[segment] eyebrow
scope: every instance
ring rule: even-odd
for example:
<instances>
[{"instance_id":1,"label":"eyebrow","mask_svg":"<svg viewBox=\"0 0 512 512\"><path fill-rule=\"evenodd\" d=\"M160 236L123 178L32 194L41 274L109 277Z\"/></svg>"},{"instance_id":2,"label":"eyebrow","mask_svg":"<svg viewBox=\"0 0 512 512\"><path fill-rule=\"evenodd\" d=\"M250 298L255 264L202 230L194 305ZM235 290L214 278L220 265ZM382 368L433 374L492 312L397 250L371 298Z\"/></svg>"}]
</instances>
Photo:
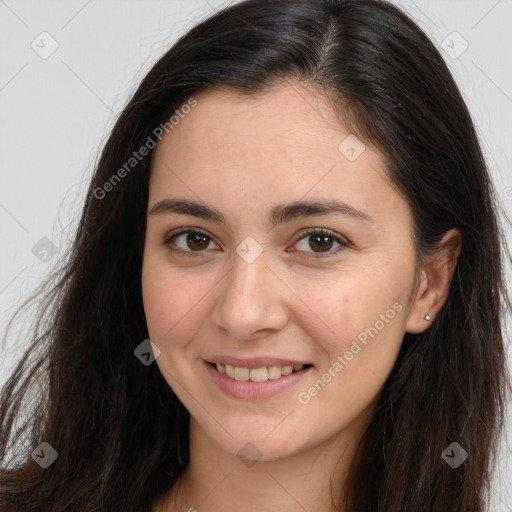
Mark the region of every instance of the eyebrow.
<instances>
[{"instance_id":1,"label":"eyebrow","mask_svg":"<svg viewBox=\"0 0 512 512\"><path fill-rule=\"evenodd\" d=\"M320 215L335 214L347 216L359 220L370 222L375 222L369 215L345 203L335 200L320 200L316 201L300 201L288 204L277 205L272 210L268 218L270 224L273 226L301 218ZM193 216L226 224L224 215L219 210L193 200L183 199L165 199L156 203L150 210L149 215L166 214L184 214Z\"/></svg>"}]
</instances>

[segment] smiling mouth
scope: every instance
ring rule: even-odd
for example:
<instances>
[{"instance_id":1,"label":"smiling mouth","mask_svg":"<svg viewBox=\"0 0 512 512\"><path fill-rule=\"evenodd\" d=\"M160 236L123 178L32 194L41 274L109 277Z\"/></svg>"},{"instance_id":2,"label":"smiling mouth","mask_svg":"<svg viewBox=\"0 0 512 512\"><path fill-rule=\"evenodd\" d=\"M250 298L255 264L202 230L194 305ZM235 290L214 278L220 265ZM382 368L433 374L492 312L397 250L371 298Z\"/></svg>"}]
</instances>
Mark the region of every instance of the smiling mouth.
<instances>
[{"instance_id":1,"label":"smiling mouth","mask_svg":"<svg viewBox=\"0 0 512 512\"><path fill-rule=\"evenodd\" d=\"M249 369L244 367L239 367L227 364L226 365L218 363L207 362L221 374L231 378L234 380L258 382L264 382L268 380L275 380L287 375L305 370L312 366L311 364L300 365L274 366L261 366L263 367Z\"/></svg>"}]
</instances>

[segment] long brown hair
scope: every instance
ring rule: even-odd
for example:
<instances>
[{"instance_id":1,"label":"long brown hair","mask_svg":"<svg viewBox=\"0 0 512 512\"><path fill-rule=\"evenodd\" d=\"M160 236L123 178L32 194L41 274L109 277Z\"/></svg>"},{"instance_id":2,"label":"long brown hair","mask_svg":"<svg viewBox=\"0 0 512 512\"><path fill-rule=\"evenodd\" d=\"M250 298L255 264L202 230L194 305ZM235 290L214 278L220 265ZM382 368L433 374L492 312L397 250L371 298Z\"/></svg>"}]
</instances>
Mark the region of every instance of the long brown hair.
<instances>
[{"instance_id":1,"label":"long brown hair","mask_svg":"<svg viewBox=\"0 0 512 512\"><path fill-rule=\"evenodd\" d=\"M228 87L248 95L260 94L283 80L293 79L310 85L325 95L353 133L377 146L384 155L391 180L408 201L413 212L417 252L424 255L436 249L444 233L454 226L461 231L463 244L447 300L431 327L421 334L405 334L398 360L382 391L373 419L361 441L345 496L348 511L483 512L504 419L504 407L510 386L507 374L501 316L510 304L504 282L505 245L497 209L497 200L469 112L444 61L424 32L395 6L380 0L245 0L217 12L185 34L154 65L120 115L98 160L70 252L35 297L41 305L29 346L2 390L0 409L0 511L148 511L186 469L189 459L189 414L163 378L156 364L142 365L133 352L148 335L141 294L141 273L152 150L125 173L118 172L179 107L200 91L215 87ZM455 469L444 461L441 453L454 441L467 451L468 459ZM44 441L56 450L58 458L44 470L30 455Z\"/></svg>"}]
</instances>

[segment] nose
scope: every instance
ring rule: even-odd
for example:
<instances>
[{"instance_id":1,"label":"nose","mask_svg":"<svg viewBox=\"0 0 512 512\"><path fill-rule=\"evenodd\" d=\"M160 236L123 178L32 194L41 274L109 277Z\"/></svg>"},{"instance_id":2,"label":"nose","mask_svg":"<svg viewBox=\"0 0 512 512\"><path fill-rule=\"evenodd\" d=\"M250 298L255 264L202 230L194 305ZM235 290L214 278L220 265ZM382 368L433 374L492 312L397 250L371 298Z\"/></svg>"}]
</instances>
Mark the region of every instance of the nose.
<instances>
[{"instance_id":1,"label":"nose","mask_svg":"<svg viewBox=\"0 0 512 512\"><path fill-rule=\"evenodd\" d=\"M224 279L219 283L218 298L213 311L213 322L233 339L247 340L255 339L281 329L286 325L288 318L286 303L286 299L291 293L276 275L275 271L269 268L267 259L264 251L255 261L248 263L236 253L233 266Z\"/></svg>"}]
</instances>

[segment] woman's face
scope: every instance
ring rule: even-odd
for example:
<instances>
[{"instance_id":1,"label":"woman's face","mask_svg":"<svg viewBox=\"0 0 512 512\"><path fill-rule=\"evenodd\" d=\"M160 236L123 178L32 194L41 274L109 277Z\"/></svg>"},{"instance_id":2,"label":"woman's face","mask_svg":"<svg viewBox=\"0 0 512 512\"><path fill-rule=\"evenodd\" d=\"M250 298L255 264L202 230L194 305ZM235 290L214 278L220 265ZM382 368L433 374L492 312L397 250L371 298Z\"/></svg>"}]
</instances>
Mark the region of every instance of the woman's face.
<instances>
[{"instance_id":1,"label":"woman's face","mask_svg":"<svg viewBox=\"0 0 512 512\"><path fill-rule=\"evenodd\" d=\"M142 279L144 306L150 337L161 353L155 361L168 383L205 434L219 448L230 453L271 460L314 448L368 418L397 357L412 308L409 303L417 281L411 212L404 198L388 183L381 154L346 131L319 93L296 86L281 86L257 98L219 90L196 94L197 105L184 115L158 145L153 155ZM288 375L292 363L304 365L303 369ZM218 371L211 363L222 363Z\"/></svg>"}]
</instances>

